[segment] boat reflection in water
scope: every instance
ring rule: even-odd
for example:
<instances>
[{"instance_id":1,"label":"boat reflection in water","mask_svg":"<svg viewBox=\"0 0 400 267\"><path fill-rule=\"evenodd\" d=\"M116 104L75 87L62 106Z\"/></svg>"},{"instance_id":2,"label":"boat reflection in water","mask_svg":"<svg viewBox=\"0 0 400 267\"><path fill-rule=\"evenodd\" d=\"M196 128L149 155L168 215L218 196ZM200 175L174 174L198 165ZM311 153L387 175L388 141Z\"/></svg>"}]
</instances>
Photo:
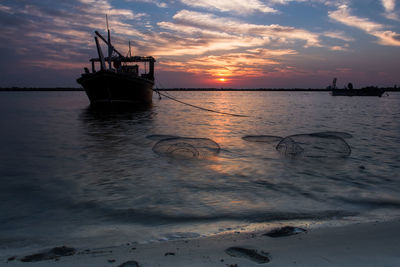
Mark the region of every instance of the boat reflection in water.
<instances>
[{"instance_id":1,"label":"boat reflection in water","mask_svg":"<svg viewBox=\"0 0 400 267\"><path fill-rule=\"evenodd\" d=\"M138 163L145 159L147 155L153 155L149 152L150 141L144 137L150 134L151 130L154 126L154 113L152 109L142 110L122 110L100 109L91 107L83 109L79 117L80 123L80 139L81 153L84 160L84 166L81 172L84 173L79 181L84 184L82 188L87 188L87 184L98 185L108 180L112 185L117 185L120 179L127 179L131 181L137 176L137 168L143 168Z\"/></svg>"}]
</instances>

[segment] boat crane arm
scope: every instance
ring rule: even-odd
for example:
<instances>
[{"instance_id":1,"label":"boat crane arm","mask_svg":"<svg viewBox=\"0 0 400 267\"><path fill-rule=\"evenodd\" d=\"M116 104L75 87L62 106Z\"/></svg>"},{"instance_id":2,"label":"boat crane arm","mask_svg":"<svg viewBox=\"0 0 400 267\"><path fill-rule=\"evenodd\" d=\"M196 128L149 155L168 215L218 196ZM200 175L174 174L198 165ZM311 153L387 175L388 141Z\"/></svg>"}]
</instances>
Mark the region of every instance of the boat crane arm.
<instances>
[{"instance_id":1,"label":"boat crane arm","mask_svg":"<svg viewBox=\"0 0 400 267\"><path fill-rule=\"evenodd\" d=\"M117 53L119 57L111 57L111 60L118 60L124 62L156 62L156 61L153 57L149 56L134 56L126 57L124 56L117 50L111 44L112 49ZM97 31L95 31L95 34L107 45L109 44L107 40ZM101 59L97 58L93 59L89 60L91 61L101 61ZM106 62L109 58L110 57L105 57Z\"/></svg>"},{"instance_id":2,"label":"boat crane arm","mask_svg":"<svg viewBox=\"0 0 400 267\"><path fill-rule=\"evenodd\" d=\"M105 61L100 45L97 37L95 37L95 39L97 50L99 56L99 60L101 64L99 65L101 66L101 70L105 70L106 69L105 66Z\"/></svg>"},{"instance_id":3,"label":"boat crane arm","mask_svg":"<svg viewBox=\"0 0 400 267\"><path fill-rule=\"evenodd\" d=\"M95 31L95 34L104 42L105 42L106 45L109 45L108 41L97 31ZM124 57L123 56L119 51L114 48L115 47L111 45L111 46L114 52L115 51L120 57Z\"/></svg>"}]
</instances>

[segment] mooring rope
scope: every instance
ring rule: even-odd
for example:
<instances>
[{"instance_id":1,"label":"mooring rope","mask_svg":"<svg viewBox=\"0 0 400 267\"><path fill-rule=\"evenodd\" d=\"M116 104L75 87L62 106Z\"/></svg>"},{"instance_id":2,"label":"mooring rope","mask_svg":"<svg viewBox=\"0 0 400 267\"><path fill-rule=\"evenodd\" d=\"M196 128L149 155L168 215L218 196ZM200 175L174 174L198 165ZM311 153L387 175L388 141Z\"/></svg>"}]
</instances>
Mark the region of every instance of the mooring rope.
<instances>
[{"instance_id":1,"label":"mooring rope","mask_svg":"<svg viewBox=\"0 0 400 267\"><path fill-rule=\"evenodd\" d=\"M153 89L156 93L179 103L189 106L202 110L215 113L221 114L238 117L250 117L246 115L235 114L224 112L213 110L205 108L188 103L184 102L173 97L169 96L166 94L162 93L158 90L157 89Z\"/></svg>"}]
</instances>

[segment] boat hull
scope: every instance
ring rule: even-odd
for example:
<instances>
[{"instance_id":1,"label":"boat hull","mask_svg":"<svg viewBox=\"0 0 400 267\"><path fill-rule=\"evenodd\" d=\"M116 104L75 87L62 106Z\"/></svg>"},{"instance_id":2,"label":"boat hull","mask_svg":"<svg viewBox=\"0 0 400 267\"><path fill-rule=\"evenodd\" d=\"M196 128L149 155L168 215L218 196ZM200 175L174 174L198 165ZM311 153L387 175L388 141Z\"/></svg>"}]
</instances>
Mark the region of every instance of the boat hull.
<instances>
[{"instance_id":1,"label":"boat hull","mask_svg":"<svg viewBox=\"0 0 400 267\"><path fill-rule=\"evenodd\" d=\"M153 89L154 81L137 76L133 76L129 74L119 73L108 71L99 71L94 73L86 73L76 80L77 82L82 85L90 101L91 105L128 105L133 107L138 106L146 106L151 105L152 101Z\"/></svg>"},{"instance_id":2,"label":"boat hull","mask_svg":"<svg viewBox=\"0 0 400 267\"><path fill-rule=\"evenodd\" d=\"M381 97L385 91L384 89L376 88L367 88L363 89L333 89L332 91L332 95L335 96L376 96Z\"/></svg>"}]
</instances>

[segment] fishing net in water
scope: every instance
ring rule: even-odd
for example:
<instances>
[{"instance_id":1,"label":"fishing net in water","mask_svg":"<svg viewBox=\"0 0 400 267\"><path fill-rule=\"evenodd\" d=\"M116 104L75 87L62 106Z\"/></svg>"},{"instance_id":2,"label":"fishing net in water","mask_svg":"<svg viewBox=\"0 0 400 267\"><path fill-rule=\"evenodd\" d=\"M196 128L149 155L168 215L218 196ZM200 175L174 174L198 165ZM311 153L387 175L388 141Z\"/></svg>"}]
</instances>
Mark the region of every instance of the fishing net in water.
<instances>
[{"instance_id":1,"label":"fishing net in water","mask_svg":"<svg viewBox=\"0 0 400 267\"><path fill-rule=\"evenodd\" d=\"M349 139L353 137L351 134L345 132L333 131L326 131L322 132L317 132L312 134L314 135L323 137L326 136L334 136L339 137L345 139Z\"/></svg>"},{"instance_id":2,"label":"fishing net in water","mask_svg":"<svg viewBox=\"0 0 400 267\"><path fill-rule=\"evenodd\" d=\"M351 149L347 142L343 138L336 135L331 135L324 133L315 133L311 134L303 134L293 135L286 137L279 142L276 148L280 153L288 157L293 158L303 157L314 158L333 158L348 157L351 153Z\"/></svg>"},{"instance_id":3,"label":"fishing net in water","mask_svg":"<svg viewBox=\"0 0 400 267\"><path fill-rule=\"evenodd\" d=\"M280 142L283 138L278 136L264 135L249 135L242 137L243 140L251 142L260 142L272 144L272 143L276 143Z\"/></svg>"},{"instance_id":4,"label":"fishing net in water","mask_svg":"<svg viewBox=\"0 0 400 267\"><path fill-rule=\"evenodd\" d=\"M212 140L207 138L197 138L177 137L173 137L160 140L153 147L153 151L158 154L165 155L177 158L197 158L202 159L217 155L220 150L219 144Z\"/></svg>"},{"instance_id":5,"label":"fishing net in water","mask_svg":"<svg viewBox=\"0 0 400 267\"><path fill-rule=\"evenodd\" d=\"M326 131L322 132L318 132L309 134L302 134L292 135L284 138L282 137L270 135L249 135L242 137L243 140L251 142L257 142L271 144L277 144L276 149L285 156L293 158L304 157L317 158L348 157L351 153L351 148L344 139L352 138L351 134L345 132L333 131Z\"/></svg>"},{"instance_id":6,"label":"fishing net in water","mask_svg":"<svg viewBox=\"0 0 400 267\"><path fill-rule=\"evenodd\" d=\"M280 142L280 141L285 138L279 136L267 135L247 135L241 138L243 139L243 140L251 142L260 142L267 143L271 144ZM314 135L322 137L330 136L334 136L346 139L352 138L352 135L348 133L344 132L332 131L325 131L323 132L312 133Z\"/></svg>"},{"instance_id":7,"label":"fishing net in water","mask_svg":"<svg viewBox=\"0 0 400 267\"><path fill-rule=\"evenodd\" d=\"M151 140L158 141L164 139L173 138L177 138L180 136L171 135L156 134L152 135L149 135L145 137Z\"/></svg>"}]
</instances>

